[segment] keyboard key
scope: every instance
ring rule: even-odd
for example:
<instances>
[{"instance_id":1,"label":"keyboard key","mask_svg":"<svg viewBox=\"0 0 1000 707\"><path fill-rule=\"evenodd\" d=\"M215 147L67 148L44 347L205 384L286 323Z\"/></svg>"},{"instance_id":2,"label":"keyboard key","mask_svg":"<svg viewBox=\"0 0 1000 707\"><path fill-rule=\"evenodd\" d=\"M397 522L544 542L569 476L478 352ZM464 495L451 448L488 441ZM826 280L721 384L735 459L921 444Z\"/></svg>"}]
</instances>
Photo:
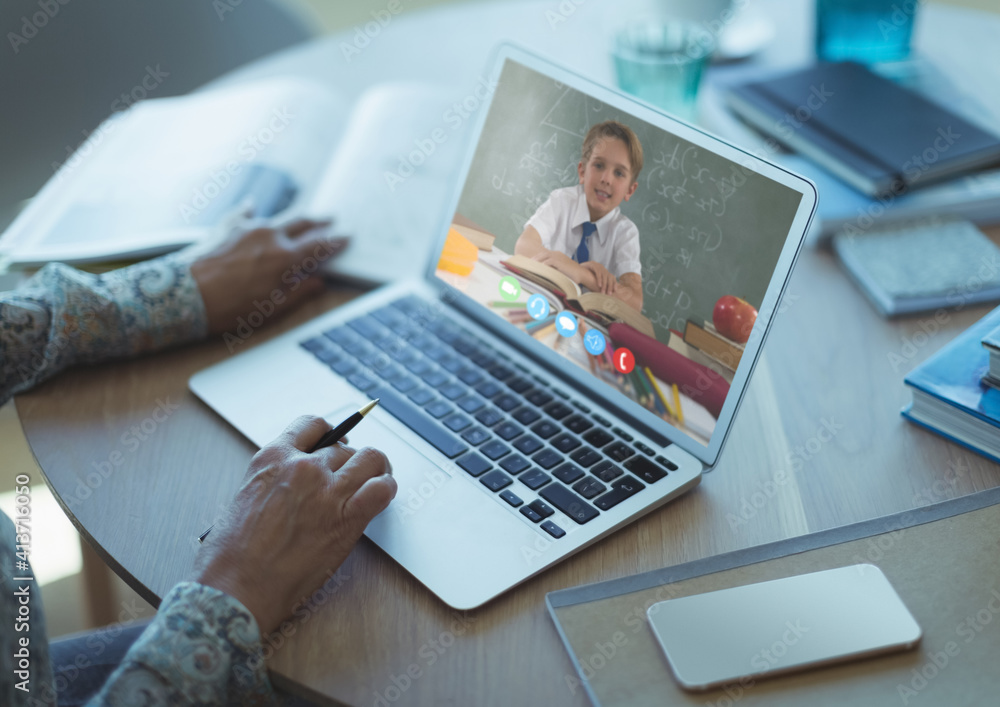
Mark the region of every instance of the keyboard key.
<instances>
[{"instance_id":1,"label":"keyboard key","mask_svg":"<svg viewBox=\"0 0 1000 707\"><path fill-rule=\"evenodd\" d=\"M541 420L531 427L531 431L543 439L547 439L560 431L560 427L549 420Z\"/></svg>"},{"instance_id":2,"label":"keyboard key","mask_svg":"<svg viewBox=\"0 0 1000 707\"><path fill-rule=\"evenodd\" d=\"M607 487L602 483L596 479L588 476L573 485L573 490L585 498L590 499L605 491Z\"/></svg>"},{"instance_id":3,"label":"keyboard key","mask_svg":"<svg viewBox=\"0 0 1000 707\"><path fill-rule=\"evenodd\" d=\"M524 435L516 440L514 443L514 447L525 454L532 454L543 447L544 443L539 440L535 437L531 435Z\"/></svg>"},{"instance_id":4,"label":"keyboard key","mask_svg":"<svg viewBox=\"0 0 1000 707\"><path fill-rule=\"evenodd\" d=\"M624 468L634 474L647 483L651 484L667 476L667 472L660 466L644 456L636 455L629 459L623 464Z\"/></svg>"},{"instance_id":5,"label":"keyboard key","mask_svg":"<svg viewBox=\"0 0 1000 707\"><path fill-rule=\"evenodd\" d=\"M677 465L665 457L661 455L656 457L655 461L662 465L670 471L675 471L678 469Z\"/></svg>"},{"instance_id":6,"label":"keyboard key","mask_svg":"<svg viewBox=\"0 0 1000 707\"><path fill-rule=\"evenodd\" d=\"M508 486L512 483L512 479L501 471L497 470L493 470L480 478L480 482L492 491L496 492L501 490Z\"/></svg>"},{"instance_id":7,"label":"keyboard key","mask_svg":"<svg viewBox=\"0 0 1000 707\"><path fill-rule=\"evenodd\" d=\"M459 356L448 356L438 361L439 365L447 371L451 373L456 373L465 367L466 364L465 359Z\"/></svg>"},{"instance_id":8,"label":"keyboard key","mask_svg":"<svg viewBox=\"0 0 1000 707\"><path fill-rule=\"evenodd\" d=\"M443 401L438 401L433 403L425 408L428 414L429 414L436 418L441 418L452 412L453 408L447 403Z\"/></svg>"},{"instance_id":9,"label":"keyboard key","mask_svg":"<svg viewBox=\"0 0 1000 707\"><path fill-rule=\"evenodd\" d=\"M492 398L503 390L501 386L494 381L488 380L476 387L476 391L485 398Z\"/></svg>"},{"instance_id":10,"label":"keyboard key","mask_svg":"<svg viewBox=\"0 0 1000 707\"><path fill-rule=\"evenodd\" d=\"M642 490L644 486L641 482L631 477L625 477L612 483L611 490L596 499L593 504L602 510L607 510L611 508Z\"/></svg>"},{"instance_id":11,"label":"keyboard key","mask_svg":"<svg viewBox=\"0 0 1000 707\"><path fill-rule=\"evenodd\" d=\"M655 452L652 448L645 444L638 441L633 444L639 451L651 457L654 456Z\"/></svg>"},{"instance_id":12,"label":"keyboard key","mask_svg":"<svg viewBox=\"0 0 1000 707\"><path fill-rule=\"evenodd\" d=\"M592 474L603 481L609 483L624 473L621 469L609 461L605 460L594 466L591 470Z\"/></svg>"},{"instance_id":13,"label":"keyboard key","mask_svg":"<svg viewBox=\"0 0 1000 707\"><path fill-rule=\"evenodd\" d=\"M513 418L522 424L527 425L532 423L539 419L542 416L532 407L523 406L515 411L512 415Z\"/></svg>"},{"instance_id":14,"label":"keyboard key","mask_svg":"<svg viewBox=\"0 0 1000 707\"><path fill-rule=\"evenodd\" d=\"M572 408L565 404L559 401L556 401L551 403L543 408L548 415L557 420L564 418L572 412Z\"/></svg>"},{"instance_id":15,"label":"keyboard key","mask_svg":"<svg viewBox=\"0 0 1000 707\"><path fill-rule=\"evenodd\" d=\"M509 368L500 364L497 364L488 369L488 373L498 380L503 381L512 376L514 372Z\"/></svg>"},{"instance_id":16,"label":"keyboard key","mask_svg":"<svg viewBox=\"0 0 1000 707\"><path fill-rule=\"evenodd\" d=\"M455 432L460 432L468 427L472 424L472 420L465 416L458 413L456 413L443 420L443 424L448 428Z\"/></svg>"},{"instance_id":17,"label":"keyboard key","mask_svg":"<svg viewBox=\"0 0 1000 707\"><path fill-rule=\"evenodd\" d=\"M546 405L553 400L553 397L549 394L542 390L536 390L525 396L528 402L538 407Z\"/></svg>"},{"instance_id":18,"label":"keyboard key","mask_svg":"<svg viewBox=\"0 0 1000 707\"><path fill-rule=\"evenodd\" d=\"M530 462L522 456L514 454L508 456L500 462L500 466L511 474L516 475L526 469L530 466Z\"/></svg>"},{"instance_id":19,"label":"keyboard key","mask_svg":"<svg viewBox=\"0 0 1000 707\"><path fill-rule=\"evenodd\" d=\"M434 366L427 361L422 359L415 359L407 364L406 367L409 371L415 375L420 376L426 375L436 370L437 370Z\"/></svg>"},{"instance_id":20,"label":"keyboard key","mask_svg":"<svg viewBox=\"0 0 1000 707\"><path fill-rule=\"evenodd\" d=\"M407 397L416 404L421 406L425 405L435 398L434 394L429 389L421 387L410 392Z\"/></svg>"},{"instance_id":21,"label":"keyboard key","mask_svg":"<svg viewBox=\"0 0 1000 707\"><path fill-rule=\"evenodd\" d=\"M571 435L563 433L551 439L549 443L560 452L569 454L568 453L580 446L580 441Z\"/></svg>"},{"instance_id":22,"label":"keyboard key","mask_svg":"<svg viewBox=\"0 0 1000 707\"><path fill-rule=\"evenodd\" d=\"M467 388L463 385L456 382L452 382L439 389L439 393L444 397L450 400L455 400L462 396L467 392Z\"/></svg>"},{"instance_id":23,"label":"keyboard key","mask_svg":"<svg viewBox=\"0 0 1000 707\"><path fill-rule=\"evenodd\" d=\"M473 452L469 452L457 460L458 465L474 477L479 476L488 470L492 468L492 464L477 453Z\"/></svg>"},{"instance_id":24,"label":"keyboard key","mask_svg":"<svg viewBox=\"0 0 1000 707\"><path fill-rule=\"evenodd\" d=\"M462 438L470 444L476 446L490 439L491 435L488 431L481 427L477 426L469 429L462 433Z\"/></svg>"},{"instance_id":25,"label":"keyboard key","mask_svg":"<svg viewBox=\"0 0 1000 707\"><path fill-rule=\"evenodd\" d=\"M532 457L532 460L539 466L544 469L550 469L563 461L564 458L553 450L549 449L544 449Z\"/></svg>"},{"instance_id":26,"label":"keyboard key","mask_svg":"<svg viewBox=\"0 0 1000 707\"><path fill-rule=\"evenodd\" d=\"M422 380L429 386L436 389L449 380L449 376L445 372L437 370L433 370L422 376Z\"/></svg>"},{"instance_id":27,"label":"keyboard key","mask_svg":"<svg viewBox=\"0 0 1000 707\"><path fill-rule=\"evenodd\" d=\"M610 421L599 415L596 414L592 415L592 419L599 424L605 427L610 427L611 424Z\"/></svg>"},{"instance_id":28,"label":"keyboard key","mask_svg":"<svg viewBox=\"0 0 1000 707\"><path fill-rule=\"evenodd\" d=\"M570 484L584 476L583 470L569 462L565 462L552 471L552 475L566 484Z\"/></svg>"},{"instance_id":29,"label":"keyboard key","mask_svg":"<svg viewBox=\"0 0 1000 707\"><path fill-rule=\"evenodd\" d=\"M536 499L536 500L528 504L528 507L535 511L541 518L546 518L554 514L554 510L540 499Z\"/></svg>"},{"instance_id":30,"label":"keyboard key","mask_svg":"<svg viewBox=\"0 0 1000 707\"><path fill-rule=\"evenodd\" d=\"M620 462L634 455L635 453L633 449L627 445L621 442L614 442L606 447L603 451L608 456L614 460Z\"/></svg>"},{"instance_id":31,"label":"keyboard key","mask_svg":"<svg viewBox=\"0 0 1000 707\"><path fill-rule=\"evenodd\" d=\"M567 418L563 421L564 426L572 432L577 434L581 434L594 426L591 421L580 415L572 415L571 417Z\"/></svg>"},{"instance_id":32,"label":"keyboard key","mask_svg":"<svg viewBox=\"0 0 1000 707\"><path fill-rule=\"evenodd\" d=\"M372 315L366 315L349 321L347 325L353 329L365 339L372 339L387 332L385 329Z\"/></svg>"},{"instance_id":33,"label":"keyboard key","mask_svg":"<svg viewBox=\"0 0 1000 707\"><path fill-rule=\"evenodd\" d=\"M469 356L470 360L476 365L483 369L488 369L495 365L497 361L491 353L484 347L475 353Z\"/></svg>"},{"instance_id":34,"label":"keyboard key","mask_svg":"<svg viewBox=\"0 0 1000 707\"><path fill-rule=\"evenodd\" d=\"M496 397L493 402L497 407L506 412L508 412L520 406L521 402L517 396L505 393Z\"/></svg>"},{"instance_id":35,"label":"keyboard key","mask_svg":"<svg viewBox=\"0 0 1000 707\"><path fill-rule=\"evenodd\" d=\"M546 474L538 469L531 469L519 477L520 482L532 490L536 490L549 483L552 479Z\"/></svg>"},{"instance_id":36,"label":"keyboard key","mask_svg":"<svg viewBox=\"0 0 1000 707\"><path fill-rule=\"evenodd\" d=\"M406 394L417 388L418 384L417 380L411 376L407 375L402 375L391 381L391 385L402 394Z\"/></svg>"},{"instance_id":37,"label":"keyboard key","mask_svg":"<svg viewBox=\"0 0 1000 707\"><path fill-rule=\"evenodd\" d=\"M602 459L601 455L589 447L582 447L571 453L570 458L576 463L585 468L589 468Z\"/></svg>"},{"instance_id":38,"label":"keyboard key","mask_svg":"<svg viewBox=\"0 0 1000 707\"><path fill-rule=\"evenodd\" d=\"M463 398L458 402L458 406L463 410L471 414L476 412L485 406L486 402L480 396L470 395Z\"/></svg>"},{"instance_id":39,"label":"keyboard key","mask_svg":"<svg viewBox=\"0 0 1000 707\"><path fill-rule=\"evenodd\" d=\"M612 427L612 431L622 439L628 442L632 442L634 438L631 434L628 433L624 430L618 427Z\"/></svg>"},{"instance_id":40,"label":"keyboard key","mask_svg":"<svg viewBox=\"0 0 1000 707\"><path fill-rule=\"evenodd\" d=\"M506 502L513 507L516 508L522 505L523 503L522 499L515 494L511 490L506 490L501 492L500 497Z\"/></svg>"},{"instance_id":41,"label":"keyboard key","mask_svg":"<svg viewBox=\"0 0 1000 707\"><path fill-rule=\"evenodd\" d=\"M581 497L560 484L551 484L540 490L539 495L563 513L579 524L585 524L599 515L598 511Z\"/></svg>"},{"instance_id":42,"label":"keyboard key","mask_svg":"<svg viewBox=\"0 0 1000 707\"><path fill-rule=\"evenodd\" d=\"M349 376L358 371L358 367L355 361L346 358L332 365L331 364L331 369L340 375L345 377Z\"/></svg>"},{"instance_id":43,"label":"keyboard key","mask_svg":"<svg viewBox=\"0 0 1000 707\"><path fill-rule=\"evenodd\" d=\"M499 437L507 441L511 440L523 433L523 428L513 422L507 421L497 426L494 431Z\"/></svg>"},{"instance_id":44,"label":"keyboard key","mask_svg":"<svg viewBox=\"0 0 1000 707\"><path fill-rule=\"evenodd\" d=\"M483 445L480 449L481 452L492 460L496 460L506 455L510 452L510 448L505 445L496 439Z\"/></svg>"},{"instance_id":45,"label":"keyboard key","mask_svg":"<svg viewBox=\"0 0 1000 707\"><path fill-rule=\"evenodd\" d=\"M459 380L468 385L473 386L477 385L484 380L484 375L476 368L469 367L459 371L458 376Z\"/></svg>"},{"instance_id":46,"label":"keyboard key","mask_svg":"<svg viewBox=\"0 0 1000 707\"><path fill-rule=\"evenodd\" d=\"M566 532L553 522L548 519L541 524L542 529L544 530L554 538L558 539L565 536Z\"/></svg>"},{"instance_id":47,"label":"keyboard key","mask_svg":"<svg viewBox=\"0 0 1000 707\"><path fill-rule=\"evenodd\" d=\"M359 372L348 377L348 381L357 388L362 391L366 391L379 384L379 381Z\"/></svg>"},{"instance_id":48,"label":"keyboard key","mask_svg":"<svg viewBox=\"0 0 1000 707\"><path fill-rule=\"evenodd\" d=\"M506 385L512 390L517 393L523 393L528 390L533 386L532 382L528 379L520 376L514 376L507 380L506 381Z\"/></svg>"},{"instance_id":49,"label":"keyboard key","mask_svg":"<svg viewBox=\"0 0 1000 707\"><path fill-rule=\"evenodd\" d=\"M480 423L488 427L492 426L503 419L503 415L493 407L489 406L479 411L475 417Z\"/></svg>"},{"instance_id":50,"label":"keyboard key","mask_svg":"<svg viewBox=\"0 0 1000 707\"><path fill-rule=\"evenodd\" d=\"M572 405L582 412L589 414L591 412L590 408L577 401L572 401Z\"/></svg>"},{"instance_id":51,"label":"keyboard key","mask_svg":"<svg viewBox=\"0 0 1000 707\"><path fill-rule=\"evenodd\" d=\"M614 438L612 435L601 429L596 428L583 435L584 440L596 448L600 448L611 442Z\"/></svg>"},{"instance_id":52,"label":"keyboard key","mask_svg":"<svg viewBox=\"0 0 1000 707\"><path fill-rule=\"evenodd\" d=\"M315 353L329 349L329 341L322 337L313 337L315 338L305 340L300 342L300 346L309 351L315 354Z\"/></svg>"},{"instance_id":53,"label":"keyboard key","mask_svg":"<svg viewBox=\"0 0 1000 707\"><path fill-rule=\"evenodd\" d=\"M380 407L394 416L447 457L453 459L468 450L468 446L427 416L422 409L418 407L389 387L383 384L369 393L374 397L380 398Z\"/></svg>"},{"instance_id":54,"label":"keyboard key","mask_svg":"<svg viewBox=\"0 0 1000 707\"><path fill-rule=\"evenodd\" d=\"M533 522L536 523L540 522L542 518L538 513L529 506L525 506L521 508L519 512Z\"/></svg>"}]
</instances>

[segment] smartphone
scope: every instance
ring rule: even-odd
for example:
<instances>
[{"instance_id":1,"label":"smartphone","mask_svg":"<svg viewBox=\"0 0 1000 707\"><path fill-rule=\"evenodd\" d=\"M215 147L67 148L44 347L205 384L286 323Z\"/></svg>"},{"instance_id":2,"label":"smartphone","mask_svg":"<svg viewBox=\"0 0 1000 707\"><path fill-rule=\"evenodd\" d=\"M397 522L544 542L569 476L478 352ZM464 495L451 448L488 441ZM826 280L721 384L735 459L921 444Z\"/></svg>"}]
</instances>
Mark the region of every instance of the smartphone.
<instances>
[{"instance_id":1,"label":"smartphone","mask_svg":"<svg viewBox=\"0 0 1000 707\"><path fill-rule=\"evenodd\" d=\"M699 691L737 682L744 686L757 678L914 647L921 641L921 628L879 568L869 564L860 564L664 601L648 607L649 622L679 683L686 689Z\"/></svg>"}]
</instances>

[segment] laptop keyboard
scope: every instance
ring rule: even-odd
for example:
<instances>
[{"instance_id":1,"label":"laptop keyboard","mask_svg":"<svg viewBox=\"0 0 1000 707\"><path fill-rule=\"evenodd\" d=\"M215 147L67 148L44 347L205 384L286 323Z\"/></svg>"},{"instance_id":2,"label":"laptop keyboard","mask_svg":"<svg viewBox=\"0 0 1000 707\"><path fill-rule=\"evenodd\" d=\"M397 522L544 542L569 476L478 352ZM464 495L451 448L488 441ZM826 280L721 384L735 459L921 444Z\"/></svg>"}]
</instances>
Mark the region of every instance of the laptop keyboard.
<instances>
[{"instance_id":1,"label":"laptop keyboard","mask_svg":"<svg viewBox=\"0 0 1000 707\"><path fill-rule=\"evenodd\" d=\"M565 393L516 366L469 331L434 310L427 302L411 295L302 342L301 346L368 396L380 399L381 406L502 500L554 538L562 538L567 532L549 518L558 510L571 521L583 525L676 470L677 465L581 404L569 400Z\"/></svg>"}]
</instances>

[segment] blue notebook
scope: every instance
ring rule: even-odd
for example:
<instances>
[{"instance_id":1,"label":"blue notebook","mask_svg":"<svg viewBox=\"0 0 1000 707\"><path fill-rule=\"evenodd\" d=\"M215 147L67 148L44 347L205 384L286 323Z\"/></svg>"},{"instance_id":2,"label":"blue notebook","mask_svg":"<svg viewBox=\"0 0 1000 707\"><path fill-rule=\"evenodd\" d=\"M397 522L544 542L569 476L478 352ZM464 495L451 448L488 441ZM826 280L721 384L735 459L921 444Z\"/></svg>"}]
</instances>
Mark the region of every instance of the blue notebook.
<instances>
[{"instance_id":1,"label":"blue notebook","mask_svg":"<svg viewBox=\"0 0 1000 707\"><path fill-rule=\"evenodd\" d=\"M970 222L958 220L926 219L878 228L857 236L844 232L833 237L833 249L849 274L883 315L890 316L942 308L962 308L976 303L1000 299L1000 249Z\"/></svg>"},{"instance_id":2,"label":"blue notebook","mask_svg":"<svg viewBox=\"0 0 1000 707\"><path fill-rule=\"evenodd\" d=\"M903 409L902 414L910 420L987 457L1000 462L1000 390L983 383L982 378L989 369L989 353L981 341L1000 325L1000 308L996 308L907 375L903 381L911 390L913 397L911 405Z\"/></svg>"}]
</instances>

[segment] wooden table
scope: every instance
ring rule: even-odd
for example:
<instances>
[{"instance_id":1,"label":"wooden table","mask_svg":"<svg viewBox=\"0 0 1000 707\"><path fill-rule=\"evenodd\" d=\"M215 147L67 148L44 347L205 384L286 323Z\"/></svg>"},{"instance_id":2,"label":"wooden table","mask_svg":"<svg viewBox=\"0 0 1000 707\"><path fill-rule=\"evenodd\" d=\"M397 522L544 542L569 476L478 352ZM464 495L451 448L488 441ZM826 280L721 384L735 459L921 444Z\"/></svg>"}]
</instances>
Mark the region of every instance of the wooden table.
<instances>
[{"instance_id":1,"label":"wooden table","mask_svg":"<svg viewBox=\"0 0 1000 707\"><path fill-rule=\"evenodd\" d=\"M989 310L987 306L971 307L936 320L932 314L888 322L880 318L825 251L804 251L719 464L695 490L477 610L460 615L442 604L369 541L363 539L339 572L335 593L277 651L269 663L276 680L301 692L356 705L585 705L586 698L571 682L572 667L543 608L547 591L647 570L879 516L1000 485L1000 467L903 421L898 412L908 399L902 376ZM189 375L230 355L220 337L207 342L137 360L74 370L16 399L25 432L52 489L82 533L118 573L152 603L189 574L197 547L195 539L232 497L255 448L185 389ZM441 40L441 18L469 23L473 10L459 8L396 18L358 63L378 64L377 53L414 45L413 26L428 33L418 44ZM515 3L509 6L485 5L474 25L539 41L536 30L519 30L529 20L555 36L542 15L549 4ZM315 46L289 53L254 71L271 74L337 60L346 34ZM252 346L356 295L339 289L309 304L271 328L255 333ZM350 86L363 84L367 72L387 70L363 66L343 80ZM416 71L409 63L397 61L391 76ZM433 52L423 63L447 66L446 56ZM459 50L474 44L463 36L455 40ZM588 5L581 5L577 19L583 25ZM465 80L470 70L456 67Z\"/></svg>"}]
</instances>

